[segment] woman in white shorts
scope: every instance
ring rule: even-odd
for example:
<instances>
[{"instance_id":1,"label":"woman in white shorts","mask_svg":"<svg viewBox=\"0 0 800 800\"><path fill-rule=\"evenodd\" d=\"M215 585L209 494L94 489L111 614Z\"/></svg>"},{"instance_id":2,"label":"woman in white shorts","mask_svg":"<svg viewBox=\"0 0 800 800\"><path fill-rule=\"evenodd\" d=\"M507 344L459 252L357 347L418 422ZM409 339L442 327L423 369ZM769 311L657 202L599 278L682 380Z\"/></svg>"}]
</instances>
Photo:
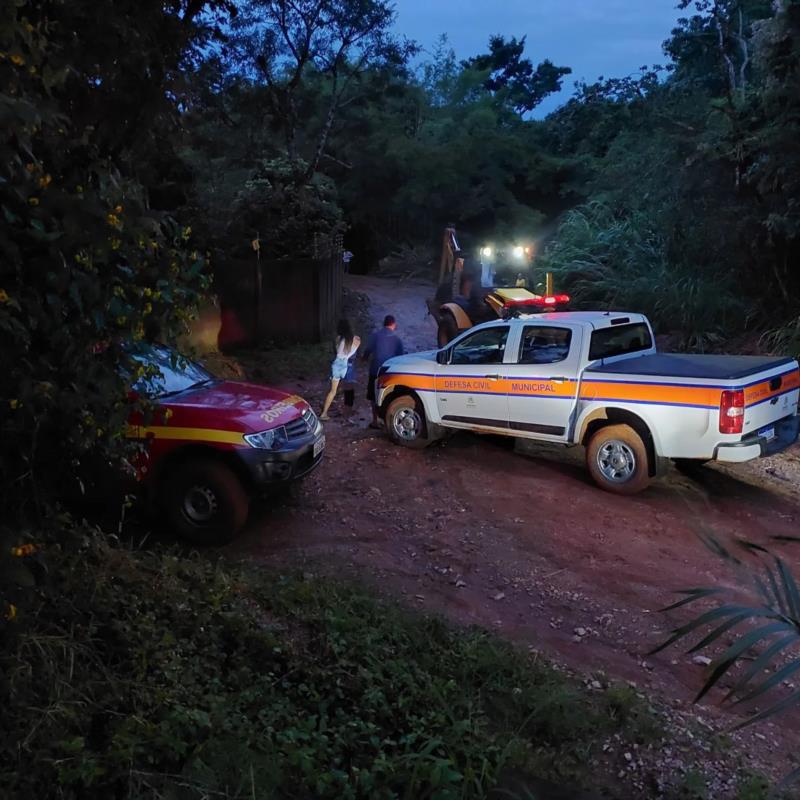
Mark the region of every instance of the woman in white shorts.
<instances>
[{"instance_id":1,"label":"woman in white shorts","mask_svg":"<svg viewBox=\"0 0 800 800\"><path fill-rule=\"evenodd\" d=\"M331 365L331 387L325 399L320 419L329 420L328 411L336 395L340 381L344 379L347 374L349 360L357 351L361 343L360 337L354 335L350 320L342 319L337 326L336 351L336 356Z\"/></svg>"}]
</instances>

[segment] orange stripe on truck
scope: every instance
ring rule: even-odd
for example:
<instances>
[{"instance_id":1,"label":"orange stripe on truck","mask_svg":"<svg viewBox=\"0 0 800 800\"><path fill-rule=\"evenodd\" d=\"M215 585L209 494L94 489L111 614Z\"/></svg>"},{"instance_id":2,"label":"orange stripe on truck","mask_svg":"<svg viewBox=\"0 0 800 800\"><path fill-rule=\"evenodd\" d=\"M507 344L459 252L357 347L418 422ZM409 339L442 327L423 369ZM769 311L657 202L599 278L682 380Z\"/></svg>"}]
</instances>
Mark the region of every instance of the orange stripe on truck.
<instances>
[{"instance_id":1,"label":"orange stripe on truck","mask_svg":"<svg viewBox=\"0 0 800 800\"><path fill-rule=\"evenodd\" d=\"M528 377L491 379L477 376L402 374L385 374L378 379L379 386L385 390L398 385L413 390L519 396L565 398L574 397L575 380L559 382L544 378ZM696 386L689 384L606 381L587 379L581 383L580 400L592 401L664 404L714 409L720 407L722 386ZM778 376L782 378L780 388L770 389L773 377L744 389L746 406L751 406L800 387L800 371L795 370ZM487 371L503 369L501 365L486 365ZM733 384L729 390L737 390Z\"/></svg>"},{"instance_id":2,"label":"orange stripe on truck","mask_svg":"<svg viewBox=\"0 0 800 800\"><path fill-rule=\"evenodd\" d=\"M601 400L628 401L640 403L654 403L709 407L718 407L721 399L721 389L668 384L663 385L653 384L641 384L615 381L601 382L584 382L581 387L581 400Z\"/></svg>"},{"instance_id":3,"label":"orange stripe on truck","mask_svg":"<svg viewBox=\"0 0 800 800\"><path fill-rule=\"evenodd\" d=\"M745 402L746 406L751 406L787 392L800 388L800 371L795 370L776 377L782 378L780 387L775 390L771 389L771 383L775 378L771 378L757 384L745 388Z\"/></svg>"}]
</instances>

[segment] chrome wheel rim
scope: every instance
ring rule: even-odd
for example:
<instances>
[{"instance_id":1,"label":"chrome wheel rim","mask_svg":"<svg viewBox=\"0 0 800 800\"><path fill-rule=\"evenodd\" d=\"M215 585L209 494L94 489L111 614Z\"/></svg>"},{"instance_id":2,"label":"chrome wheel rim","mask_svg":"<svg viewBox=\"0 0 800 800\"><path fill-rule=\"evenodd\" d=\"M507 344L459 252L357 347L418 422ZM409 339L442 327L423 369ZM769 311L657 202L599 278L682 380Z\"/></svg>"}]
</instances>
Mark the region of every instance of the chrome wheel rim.
<instances>
[{"instance_id":1,"label":"chrome wheel rim","mask_svg":"<svg viewBox=\"0 0 800 800\"><path fill-rule=\"evenodd\" d=\"M184 497L183 506L183 510L186 518L195 524L204 524L209 522L214 516L218 509L218 504L216 496L210 488L196 485L188 489Z\"/></svg>"},{"instance_id":2,"label":"chrome wheel rim","mask_svg":"<svg viewBox=\"0 0 800 800\"><path fill-rule=\"evenodd\" d=\"M404 441L412 441L416 439L421 435L422 427L422 421L418 412L413 408L401 408L394 416L392 422L393 431L398 438Z\"/></svg>"},{"instance_id":3,"label":"chrome wheel rim","mask_svg":"<svg viewBox=\"0 0 800 800\"><path fill-rule=\"evenodd\" d=\"M636 456L631 447L625 442L617 440L610 440L602 445L598 451L596 459L598 467L604 478L613 483L620 484L625 483L633 477L636 469Z\"/></svg>"}]
</instances>

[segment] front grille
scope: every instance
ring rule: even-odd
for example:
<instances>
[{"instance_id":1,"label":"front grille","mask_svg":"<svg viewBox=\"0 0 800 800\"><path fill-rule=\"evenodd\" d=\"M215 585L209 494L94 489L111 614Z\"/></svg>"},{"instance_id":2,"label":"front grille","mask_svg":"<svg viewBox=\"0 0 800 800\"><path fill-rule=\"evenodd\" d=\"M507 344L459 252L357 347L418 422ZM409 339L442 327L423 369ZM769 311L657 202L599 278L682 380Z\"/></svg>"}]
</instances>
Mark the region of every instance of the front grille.
<instances>
[{"instance_id":1,"label":"front grille","mask_svg":"<svg viewBox=\"0 0 800 800\"><path fill-rule=\"evenodd\" d=\"M302 417L287 423L284 427L286 432L287 440L290 441L305 437L308 433L308 429L306 421Z\"/></svg>"},{"instance_id":2,"label":"front grille","mask_svg":"<svg viewBox=\"0 0 800 800\"><path fill-rule=\"evenodd\" d=\"M301 413L301 417L290 422L284 426L286 433L287 440L291 442L305 437L316 429L318 423L316 415L309 407Z\"/></svg>"},{"instance_id":3,"label":"front grille","mask_svg":"<svg viewBox=\"0 0 800 800\"><path fill-rule=\"evenodd\" d=\"M309 407L302 412L302 417L306 422L309 431L314 431L316 428L318 423L318 419L314 411Z\"/></svg>"}]
</instances>

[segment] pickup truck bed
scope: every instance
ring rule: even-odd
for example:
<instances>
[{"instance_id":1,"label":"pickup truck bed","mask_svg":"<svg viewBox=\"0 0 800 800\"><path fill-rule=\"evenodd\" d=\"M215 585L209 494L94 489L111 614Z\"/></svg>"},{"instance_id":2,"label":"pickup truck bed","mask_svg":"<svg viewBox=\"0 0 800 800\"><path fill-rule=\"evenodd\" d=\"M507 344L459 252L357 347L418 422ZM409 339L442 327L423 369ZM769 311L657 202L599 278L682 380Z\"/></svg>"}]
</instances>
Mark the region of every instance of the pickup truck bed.
<instances>
[{"instance_id":1,"label":"pickup truck bed","mask_svg":"<svg viewBox=\"0 0 800 800\"><path fill-rule=\"evenodd\" d=\"M606 365L589 367L585 372L611 374L623 374L627 376L642 376L715 380L742 380L763 371L793 364L793 359L789 357L772 357L725 355L701 355L669 353L655 354L623 359Z\"/></svg>"}]
</instances>

